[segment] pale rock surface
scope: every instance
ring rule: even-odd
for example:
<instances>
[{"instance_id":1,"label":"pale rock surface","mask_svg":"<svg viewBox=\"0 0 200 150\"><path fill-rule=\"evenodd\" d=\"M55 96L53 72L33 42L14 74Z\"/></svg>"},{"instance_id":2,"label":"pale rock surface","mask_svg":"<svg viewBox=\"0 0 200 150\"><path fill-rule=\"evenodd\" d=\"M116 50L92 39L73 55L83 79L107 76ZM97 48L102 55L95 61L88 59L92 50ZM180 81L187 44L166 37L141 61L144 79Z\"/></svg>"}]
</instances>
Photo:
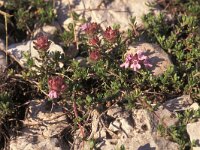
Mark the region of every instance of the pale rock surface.
<instances>
[{"instance_id":1,"label":"pale rock surface","mask_svg":"<svg viewBox=\"0 0 200 150\"><path fill-rule=\"evenodd\" d=\"M0 0L0 7L4 5L4 1L2 0Z\"/></svg>"},{"instance_id":2,"label":"pale rock surface","mask_svg":"<svg viewBox=\"0 0 200 150\"><path fill-rule=\"evenodd\" d=\"M178 123L178 118L176 118L174 114L167 109L165 108L159 107L159 109L155 111L155 114L160 118L155 118L155 120L157 120L159 124L163 124L163 123L168 127L175 125Z\"/></svg>"},{"instance_id":3,"label":"pale rock surface","mask_svg":"<svg viewBox=\"0 0 200 150\"><path fill-rule=\"evenodd\" d=\"M4 40L0 39L0 48L1 50L5 50L5 44Z\"/></svg>"},{"instance_id":4,"label":"pale rock surface","mask_svg":"<svg viewBox=\"0 0 200 150\"><path fill-rule=\"evenodd\" d=\"M0 41L0 72L4 71L5 67L6 69L7 64L6 59L6 55L4 51L5 49L5 45L3 40L1 38Z\"/></svg>"},{"instance_id":5,"label":"pale rock surface","mask_svg":"<svg viewBox=\"0 0 200 150\"><path fill-rule=\"evenodd\" d=\"M191 95L182 95L182 96L166 101L163 105L163 107L171 111L171 112L180 111L188 109L193 102L190 96Z\"/></svg>"},{"instance_id":6,"label":"pale rock surface","mask_svg":"<svg viewBox=\"0 0 200 150\"><path fill-rule=\"evenodd\" d=\"M135 51L141 50L145 55L149 57L149 61L153 66L148 68L153 74L153 75L157 76L162 75L170 66L174 66L173 65L170 58L167 53L156 44L148 43L138 43L140 44L136 44L133 48L133 46L130 46L128 51L126 52L129 53L135 54L137 52Z\"/></svg>"},{"instance_id":7,"label":"pale rock surface","mask_svg":"<svg viewBox=\"0 0 200 150\"><path fill-rule=\"evenodd\" d=\"M123 30L128 28L129 27L130 19L131 15L136 17L136 21L138 24L142 24L142 19L141 19L143 15L149 13L151 8L146 5L150 2L155 2L155 0L112 0L108 1L96 0L66 0L62 0L59 2L57 2L57 6L58 18L60 24L66 29L67 29L68 24L71 23L71 18L69 22L69 2L70 2L72 10L79 14L82 16L86 17L86 19L90 20L93 22L101 23L101 24L104 29L108 26L112 26L115 23L120 25Z\"/></svg>"},{"instance_id":8,"label":"pale rock surface","mask_svg":"<svg viewBox=\"0 0 200 150\"><path fill-rule=\"evenodd\" d=\"M127 118L131 115L129 113L125 111L120 107L117 105L113 106L112 107L112 108L107 111L107 115L111 116L115 118Z\"/></svg>"},{"instance_id":9,"label":"pale rock surface","mask_svg":"<svg viewBox=\"0 0 200 150\"><path fill-rule=\"evenodd\" d=\"M105 124L101 123L105 121L98 113L93 114L92 125L95 128L92 128L92 133L94 130L94 133L102 132L102 130L106 131L111 137L107 137L107 134L99 138L98 137L90 136L88 139L93 138L97 141L96 146L97 149L105 150L110 149L108 150L113 150L120 149L120 148L123 144L126 150L130 150L154 149L162 150L166 147L170 149L171 150L178 150L179 148L178 144L172 142L160 137L157 137L157 135L155 131L156 126L152 119L151 115L145 110L142 109L138 110L129 111L124 111L123 109L116 105L108 110L106 114L112 118L114 119L114 120L110 122L108 129L106 129ZM89 145L90 144L86 143L84 148L89 149ZM96 120L94 119L97 118Z\"/></svg>"},{"instance_id":10,"label":"pale rock surface","mask_svg":"<svg viewBox=\"0 0 200 150\"><path fill-rule=\"evenodd\" d=\"M120 121L121 120L116 120L112 122L111 122L109 126L109 129L113 131L114 132L119 131L122 125Z\"/></svg>"},{"instance_id":11,"label":"pale rock surface","mask_svg":"<svg viewBox=\"0 0 200 150\"><path fill-rule=\"evenodd\" d=\"M66 117L62 110L62 106L56 105L54 105L52 111L51 110L52 106L47 103L47 101L43 100L32 100L30 103L25 121L24 122L24 126L21 131L21 134L14 139L13 138L10 142L10 150L58 150L67 149L67 145L62 143L63 142L60 138L59 140L58 138L63 130L68 126L67 122Z\"/></svg>"},{"instance_id":12,"label":"pale rock surface","mask_svg":"<svg viewBox=\"0 0 200 150\"><path fill-rule=\"evenodd\" d=\"M29 41L21 43L11 44L8 48L8 52L17 59L22 66L26 66L26 62L27 62L26 58L24 57L24 53L30 53L31 57L35 59L35 62L37 66L40 66L40 64L36 59L37 57L37 59L41 58L39 56L38 50L37 50L33 47L34 45L32 40ZM64 52L61 46L60 46L56 44L55 44L52 40L48 51L51 53L52 52L60 52L62 55Z\"/></svg>"},{"instance_id":13,"label":"pale rock surface","mask_svg":"<svg viewBox=\"0 0 200 150\"><path fill-rule=\"evenodd\" d=\"M189 134L190 140L190 141L195 143L195 147L192 148L197 150L200 149L200 120L199 120L196 122L187 124L187 133Z\"/></svg>"},{"instance_id":14,"label":"pale rock surface","mask_svg":"<svg viewBox=\"0 0 200 150\"><path fill-rule=\"evenodd\" d=\"M55 33L59 30L61 30L61 28L58 22L54 22L50 25L44 25L43 27L39 28L36 30L35 31L33 35L34 35L35 38L37 34L43 32L41 33L45 33L45 35L47 35L49 39L53 40L54 36Z\"/></svg>"},{"instance_id":15,"label":"pale rock surface","mask_svg":"<svg viewBox=\"0 0 200 150\"><path fill-rule=\"evenodd\" d=\"M158 137L160 136L156 137L154 135L154 140L157 146L157 149L155 150L179 150L180 149L178 144L175 143L165 139L164 137Z\"/></svg>"},{"instance_id":16,"label":"pale rock surface","mask_svg":"<svg viewBox=\"0 0 200 150\"><path fill-rule=\"evenodd\" d=\"M196 111L199 109L199 104L195 102L196 103L194 103L188 108Z\"/></svg>"}]
</instances>

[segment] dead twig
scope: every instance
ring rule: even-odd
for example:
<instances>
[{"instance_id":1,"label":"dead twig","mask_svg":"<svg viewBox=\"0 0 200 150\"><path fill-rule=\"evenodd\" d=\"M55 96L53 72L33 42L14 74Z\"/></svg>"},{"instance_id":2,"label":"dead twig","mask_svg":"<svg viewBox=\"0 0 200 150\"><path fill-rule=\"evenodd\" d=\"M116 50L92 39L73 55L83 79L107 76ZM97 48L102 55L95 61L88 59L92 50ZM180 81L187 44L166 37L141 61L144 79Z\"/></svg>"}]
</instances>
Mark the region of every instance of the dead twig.
<instances>
[{"instance_id":1,"label":"dead twig","mask_svg":"<svg viewBox=\"0 0 200 150\"><path fill-rule=\"evenodd\" d=\"M76 118L78 118L78 115L76 103L74 100L73 105L73 110ZM82 136L82 139L85 135L84 130L84 128L78 121L78 127L79 125L80 132ZM82 146L84 150L84 142L85 141L80 142L83 144L83 146Z\"/></svg>"},{"instance_id":2,"label":"dead twig","mask_svg":"<svg viewBox=\"0 0 200 150\"><path fill-rule=\"evenodd\" d=\"M9 14L0 10L0 14L4 16L5 24L6 38L6 47L5 51L6 55L6 62L8 62L7 57L8 41L8 25L7 27L8 22L8 18L12 17L13 16Z\"/></svg>"},{"instance_id":3,"label":"dead twig","mask_svg":"<svg viewBox=\"0 0 200 150\"><path fill-rule=\"evenodd\" d=\"M75 117L78 118L78 115L76 103L74 100L73 105L73 109ZM82 135L83 138L84 136L84 130L80 123L78 121L78 125L80 129L80 131Z\"/></svg>"},{"instance_id":4,"label":"dead twig","mask_svg":"<svg viewBox=\"0 0 200 150\"><path fill-rule=\"evenodd\" d=\"M70 5L70 1L68 0L68 6L70 13L73 23L72 22L73 26L74 40L74 41L76 45L76 49L78 50L79 49L78 44L78 39L76 34L75 23L74 18L72 12L72 10Z\"/></svg>"},{"instance_id":5,"label":"dead twig","mask_svg":"<svg viewBox=\"0 0 200 150\"><path fill-rule=\"evenodd\" d=\"M24 66L19 62L20 61L16 59L15 56L14 56L9 52L5 51L7 50L1 50L0 48L0 51L4 52L6 55L6 62L7 60L8 55L12 60L13 60L22 68L24 68Z\"/></svg>"},{"instance_id":6,"label":"dead twig","mask_svg":"<svg viewBox=\"0 0 200 150\"><path fill-rule=\"evenodd\" d=\"M112 136L113 134L115 139L116 137L117 139L118 135L108 128L107 128L102 119L100 119L101 124L102 124L104 129L106 129L106 131Z\"/></svg>"},{"instance_id":7,"label":"dead twig","mask_svg":"<svg viewBox=\"0 0 200 150\"><path fill-rule=\"evenodd\" d=\"M107 11L111 10L117 12L121 12L126 13L129 11L125 10L120 10L109 8L110 9L106 8L105 9L93 8L87 8L85 9L74 9L74 11L86 11L84 12L91 11L106 11L107 9ZM132 11L131 13L133 13Z\"/></svg>"}]
</instances>

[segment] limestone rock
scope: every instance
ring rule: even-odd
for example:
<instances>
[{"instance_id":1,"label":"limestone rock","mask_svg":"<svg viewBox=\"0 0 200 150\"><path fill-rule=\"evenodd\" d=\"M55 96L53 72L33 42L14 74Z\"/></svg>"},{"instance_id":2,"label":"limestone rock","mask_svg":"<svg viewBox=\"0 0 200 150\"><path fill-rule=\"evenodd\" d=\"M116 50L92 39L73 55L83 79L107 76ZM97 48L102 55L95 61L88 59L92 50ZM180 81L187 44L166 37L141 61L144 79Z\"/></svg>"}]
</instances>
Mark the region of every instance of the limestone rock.
<instances>
[{"instance_id":1,"label":"limestone rock","mask_svg":"<svg viewBox=\"0 0 200 150\"><path fill-rule=\"evenodd\" d=\"M95 138L105 138L106 137L106 133L104 129L103 130L103 126L101 122L101 118L99 118L99 113L97 111L93 111L93 116L92 121L93 119L92 126L92 131L91 136L93 136Z\"/></svg>"},{"instance_id":2,"label":"limestone rock","mask_svg":"<svg viewBox=\"0 0 200 150\"><path fill-rule=\"evenodd\" d=\"M5 50L5 46L4 41L0 39L0 67L0 72L4 71L5 67L6 69L7 64L6 59L6 55L4 51L1 51L1 50Z\"/></svg>"},{"instance_id":3,"label":"limestone rock","mask_svg":"<svg viewBox=\"0 0 200 150\"><path fill-rule=\"evenodd\" d=\"M4 1L2 0L0 0L0 7L4 5Z\"/></svg>"},{"instance_id":4,"label":"limestone rock","mask_svg":"<svg viewBox=\"0 0 200 150\"><path fill-rule=\"evenodd\" d=\"M2 51L0 49L0 73L4 71L7 66L6 58L6 54Z\"/></svg>"},{"instance_id":5,"label":"limestone rock","mask_svg":"<svg viewBox=\"0 0 200 150\"><path fill-rule=\"evenodd\" d=\"M34 32L34 36L35 38L37 34L41 32L45 33L45 35L47 35L49 39L53 40L53 37L56 32L56 31L61 30L61 28L59 24L60 23L54 22L50 25L46 25L38 29Z\"/></svg>"},{"instance_id":6,"label":"limestone rock","mask_svg":"<svg viewBox=\"0 0 200 150\"><path fill-rule=\"evenodd\" d=\"M97 138L96 148L102 150L107 149L112 150L119 149L122 145L124 146L126 150L154 149L163 150L163 148L167 147L171 150L178 150L179 148L178 144L172 142L163 138L157 137L157 135L154 128L156 128L151 117L151 116L147 111L142 109L130 111L125 113L125 110L116 105L115 107L111 108L107 111L107 114L115 120L111 121L108 128L109 130L106 129L106 131L112 137L103 136L105 137ZM103 129L105 129L102 125L101 128L96 128L99 133ZM95 125L99 127L99 122L101 121L97 121ZM87 143L84 148L89 147ZM98 118L99 115L95 116ZM93 118L92 121L93 123Z\"/></svg>"},{"instance_id":7,"label":"limestone rock","mask_svg":"<svg viewBox=\"0 0 200 150\"><path fill-rule=\"evenodd\" d=\"M114 132L119 131L121 128L121 124L120 120L116 120L112 122L111 122L109 126L109 129Z\"/></svg>"},{"instance_id":8,"label":"limestone rock","mask_svg":"<svg viewBox=\"0 0 200 150\"><path fill-rule=\"evenodd\" d=\"M0 48L1 50L5 50L5 44L4 40L0 39Z\"/></svg>"},{"instance_id":9,"label":"limestone rock","mask_svg":"<svg viewBox=\"0 0 200 150\"><path fill-rule=\"evenodd\" d=\"M68 8L69 1L70 1L71 6L72 10L89 20L93 22L101 23L101 24L104 29L108 26L112 26L115 23L120 24L122 30L129 28L130 19L131 15L136 17L136 21L138 24L142 24L142 22L141 17L149 12L150 12L150 7L147 6L148 3L155 2L155 0L112 0L108 1L96 0L95 1L91 0L86 0L80 1L78 0L63 0L59 3L57 3L58 21L65 29L70 21L68 21L69 17L67 16L69 11L69 6Z\"/></svg>"},{"instance_id":10,"label":"limestone rock","mask_svg":"<svg viewBox=\"0 0 200 150\"><path fill-rule=\"evenodd\" d=\"M14 44L11 44L8 48L8 52L16 58L22 66L26 66L26 61L27 61L25 57L24 58L24 53L30 53L32 58L34 58L35 60L36 65L39 66L40 66L39 62L36 59L40 58L39 57L39 54L37 50L32 46L34 46L33 41L30 41L26 42ZM56 44L52 41L51 45L50 46L48 51L51 53L52 52L60 52L62 55L64 52L61 46L60 46Z\"/></svg>"},{"instance_id":11,"label":"limestone rock","mask_svg":"<svg viewBox=\"0 0 200 150\"><path fill-rule=\"evenodd\" d=\"M108 115L115 118L127 118L131 115L129 113L125 111L120 107L117 105L113 106L112 107L112 108L107 111L107 115Z\"/></svg>"},{"instance_id":12,"label":"limestone rock","mask_svg":"<svg viewBox=\"0 0 200 150\"><path fill-rule=\"evenodd\" d=\"M166 150L164 149L169 150L178 150L179 149L179 145L178 144L165 139L166 138L160 137L154 137L154 140L157 146L157 149L160 150Z\"/></svg>"},{"instance_id":13,"label":"limestone rock","mask_svg":"<svg viewBox=\"0 0 200 150\"><path fill-rule=\"evenodd\" d=\"M199 104L195 102L196 103L194 103L188 108L196 111L199 109Z\"/></svg>"},{"instance_id":14,"label":"limestone rock","mask_svg":"<svg viewBox=\"0 0 200 150\"><path fill-rule=\"evenodd\" d=\"M134 46L130 46L129 51L126 53L131 53L135 54L137 50L139 50L143 51L145 55L149 57L149 61L153 66L148 68L155 76L162 75L169 67L173 65L167 53L163 50L156 44L148 43L140 43L133 47Z\"/></svg>"},{"instance_id":15,"label":"limestone rock","mask_svg":"<svg viewBox=\"0 0 200 150\"><path fill-rule=\"evenodd\" d=\"M10 149L13 150L36 150L34 149L41 150L60 150L64 147L67 148L63 145L61 140L56 138L56 135L60 135L63 130L68 126L67 121L65 115L62 110L62 107L58 105L54 106L53 107L52 111L50 112L51 108L51 104L50 106L45 100L32 100L29 106L27 116L24 122L24 126L21 131L21 135L17 136L16 139L11 140L10 143Z\"/></svg>"},{"instance_id":16,"label":"limestone rock","mask_svg":"<svg viewBox=\"0 0 200 150\"><path fill-rule=\"evenodd\" d=\"M59 142L57 138L49 138L51 139L46 139L38 144L39 149L44 150L62 150L62 148L58 146L59 144Z\"/></svg>"},{"instance_id":17,"label":"limestone rock","mask_svg":"<svg viewBox=\"0 0 200 150\"><path fill-rule=\"evenodd\" d=\"M183 95L181 96L167 101L163 104L163 108L164 107L171 111L171 112L174 111L179 111L184 110L190 107L190 106L193 102L190 96L191 95Z\"/></svg>"},{"instance_id":18,"label":"limestone rock","mask_svg":"<svg viewBox=\"0 0 200 150\"><path fill-rule=\"evenodd\" d=\"M193 148L198 149L200 149L200 119L199 121L192 123L187 124L187 131L189 135L190 139L190 141L195 143L196 146Z\"/></svg>"},{"instance_id":19,"label":"limestone rock","mask_svg":"<svg viewBox=\"0 0 200 150\"><path fill-rule=\"evenodd\" d=\"M160 118L157 118L159 123L160 124L164 123L167 127L169 127L173 125L176 125L178 122L178 118L174 117L176 115L173 115L173 113L169 111L170 110L163 108L165 109L159 108L156 112L155 110L156 115Z\"/></svg>"}]
</instances>

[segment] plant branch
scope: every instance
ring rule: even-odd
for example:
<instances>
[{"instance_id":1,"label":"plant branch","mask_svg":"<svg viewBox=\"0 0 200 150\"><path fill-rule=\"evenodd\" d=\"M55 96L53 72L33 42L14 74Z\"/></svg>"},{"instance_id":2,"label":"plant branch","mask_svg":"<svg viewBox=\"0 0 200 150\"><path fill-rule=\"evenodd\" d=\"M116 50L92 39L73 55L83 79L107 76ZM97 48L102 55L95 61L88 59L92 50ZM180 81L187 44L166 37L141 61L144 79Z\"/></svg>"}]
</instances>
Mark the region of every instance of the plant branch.
<instances>
[{"instance_id":1,"label":"plant branch","mask_svg":"<svg viewBox=\"0 0 200 150\"><path fill-rule=\"evenodd\" d=\"M78 40L76 33L75 25L74 18L72 12L71 6L70 5L70 1L68 0L68 6L70 13L73 23L72 22L73 26L74 39L76 46L77 51L79 49L78 45L78 41L77 38Z\"/></svg>"},{"instance_id":2,"label":"plant branch","mask_svg":"<svg viewBox=\"0 0 200 150\"><path fill-rule=\"evenodd\" d=\"M8 42L8 32L7 21L8 17L12 17L13 16L9 14L0 10L0 14L4 16L5 24L6 38L6 47L5 51L6 55L6 62L8 62L7 56Z\"/></svg>"}]
</instances>

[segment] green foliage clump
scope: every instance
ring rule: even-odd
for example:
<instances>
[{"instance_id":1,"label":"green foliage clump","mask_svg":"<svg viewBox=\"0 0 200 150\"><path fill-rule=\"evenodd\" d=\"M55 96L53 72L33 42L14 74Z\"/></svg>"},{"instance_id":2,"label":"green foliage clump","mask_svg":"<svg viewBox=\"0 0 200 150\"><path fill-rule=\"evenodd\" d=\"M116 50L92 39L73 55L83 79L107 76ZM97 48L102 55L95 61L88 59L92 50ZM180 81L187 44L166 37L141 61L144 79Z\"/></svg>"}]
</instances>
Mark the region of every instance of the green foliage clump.
<instances>
[{"instance_id":1,"label":"green foliage clump","mask_svg":"<svg viewBox=\"0 0 200 150\"><path fill-rule=\"evenodd\" d=\"M146 33L152 41L156 42L170 55L175 66L176 77L180 83L176 82L172 83L174 85L178 85L182 84L181 89L182 93L187 94L193 95L197 101L199 99L198 94L200 93L199 88L200 82L199 78L199 74L200 46L199 42L200 38L200 34L199 33L200 29L199 22L199 15L200 11L199 6L199 1L188 1L183 3L179 6L175 5L175 3L170 5L170 9L174 10L176 7L176 11L173 15L173 20L168 19L167 13L162 13L157 16L155 16L151 13L145 16L144 19L145 29ZM184 11L184 13L181 12Z\"/></svg>"},{"instance_id":2,"label":"green foliage clump","mask_svg":"<svg viewBox=\"0 0 200 150\"><path fill-rule=\"evenodd\" d=\"M7 0L5 4L5 8L12 12L16 22L18 30L19 29L25 31L31 31L36 27L43 25L46 23L50 23L54 20L55 16L53 5L54 7L54 5L52 0L47 1L43 0Z\"/></svg>"},{"instance_id":3,"label":"green foliage clump","mask_svg":"<svg viewBox=\"0 0 200 150\"><path fill-rule=\"evenodd\" d=\"M168 1L167 4L159 4L167 10L167 11L156 16L152 13L145 15L143 19L144 19L145 33L151 41L158 43L169 55L172 59L174 67L170 72L166 72L164 76L160 77L159 81L154 82L154 84L162 86L161 91L165 91L171 95L186 94L191 95L193 100L199 103L200 101L200 61L200 31L199 21L200 13L200 1L196 0L189 0L183 1L177 0ZM157 128L161 133L162 136L170 136L170 140L171 139L176 142L180 145L180 149L186 149L190 148L192 144L190 143L188 135L186 129L186 125L200 117L199 115L199 111L186 110L186 111L182 113L178 113L179 122L178 125L167 128L163 127L162 125ZM170 13L172 19L168 18ZM167 89L168 86L172 87L171 89Z\"/></svg>"},{"instance_id":4,"label":"green foliage clump","mask_svg":"<svg viewBox=\"0 0 200 150\"><path fill-rule=\"evenodd\" d=\"M33 41L41 58L35 59L31 58L29 53L24 55L27 59L27 63L24 70L19 73L22 80L25 81L35 88L36 87L40 97L50 100L63 102L63 107L65 107L76 116L73 120L76 124L80 124L88 123L87 117L89 109L97 108L104 111L111 103L117 103L128 109L143 107L152 111L154 109L150 104L154 104L158 105L166 100L185 94L191 95L192 98L199 103L200 95L200 75L199 71L200 63L200 28L199 24L200 8L200 2L195 0L187 0L183 2L179 0L173 0L174 3L169 2L166 12L156 15L150 13L144 16L144 26L143 33L149 41L156 43L162 47L171 58L174 65L166 71L163 75L155 76L147 69L143 67L137 70L119 67L126 61L126 53L129 46L137 42L137 37L140 36L139 30L135 22L135 18L131 18L131 24L129 29L124 32L120 32L120 25L116 25L103 29L100 24L93 22L86 22L85 19L79 19L80 16L72 11L73 22L67 26L69 30L59 34L59 38L64 45L64 50L72 49L77 52L76 58L72 58L60 53L48 52L50 42L44 35ZM18 28L24 30L33 29L37 25L41 25L52 21L54 17L52 1L34 0L35 1L27 0L17 1L9 0L6 4L7 9L13 10L15 19L16 19ZM187 139L186 124L192 120L191 113L186 111L184 114L179 114L180 125L166 129L159 125L160 132L162 130L162 135L169 134L173 140L180 144L182 148L189 146ZM0 97L0 108L2 107L2 114L7 114L9 107L8 98L4 95ZM78 104L80 117L77 117L75 112L76 108L74 104ZM172 19L168 19L168 12L173 12ZM59 81L51 80L53 76L58 76ZM65 91L60 88L63 84L67 85ZM91 147L95 147L95 142L91 140ZM77 29L77 26L81 21L82 25ZM50 92L55 94L50 96ZM122 145L120 149L125 149ZM199 115L194 116L199 117Z\"/></svg>"},{"instance_id":5,"label":"green foliage clump","mask_svg":"<svg viewBox=\"0 0 200 150\"><path fill-rule=\"evenodd\" d=\"M0 96L0 124L5 117L6 116L10 114L11 112L10 108L11 108L10 104L11 106L11 98L8 93L4 92L6 93L1 93Z\"/></svg>"}]
</instances>

